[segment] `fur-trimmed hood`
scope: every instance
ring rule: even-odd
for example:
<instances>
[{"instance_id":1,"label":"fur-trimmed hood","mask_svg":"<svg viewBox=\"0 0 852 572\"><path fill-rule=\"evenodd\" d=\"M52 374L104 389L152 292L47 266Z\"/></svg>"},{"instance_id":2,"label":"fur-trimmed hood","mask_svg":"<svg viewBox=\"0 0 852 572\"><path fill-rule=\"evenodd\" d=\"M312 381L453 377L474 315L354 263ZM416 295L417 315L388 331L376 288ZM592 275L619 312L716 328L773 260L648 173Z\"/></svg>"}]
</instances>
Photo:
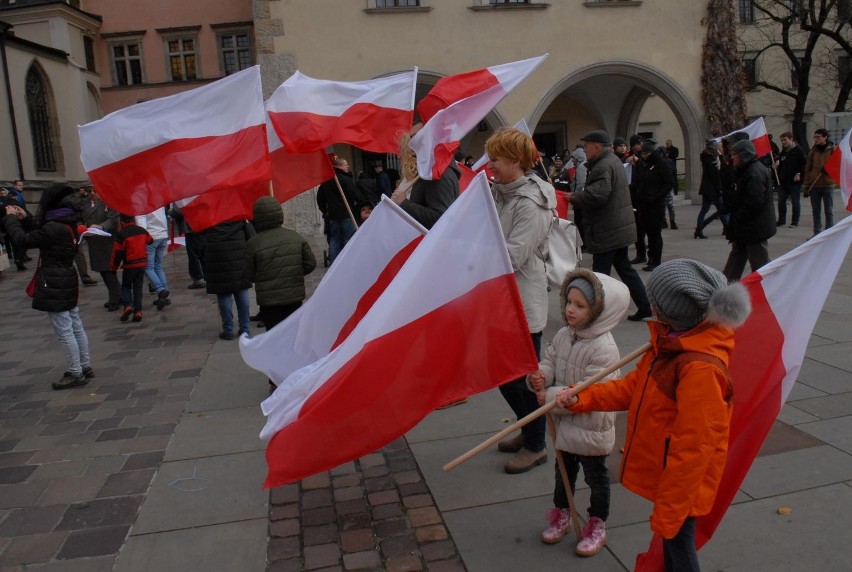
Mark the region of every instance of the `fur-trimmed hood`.
<instances>
[{"instance_id":1,"label":"fur-trimmed hood","mask_svg":"<svg viewBox=\"0 0 852 572\"><path fill-rule=\"evenodd\" d=\"M568 284L576 278L583 278L592 284L595 294L595 301L591 306L587 320L574 329L573 333L579 337L588 338L595 337L612 330L627 314L630 301L630 295L627 286L611 277L582 268L578 268L573 271L567 273L560 288L560 309L563 321L565 321L565 309L567 304Z\"/></svg>"}]
</instances>

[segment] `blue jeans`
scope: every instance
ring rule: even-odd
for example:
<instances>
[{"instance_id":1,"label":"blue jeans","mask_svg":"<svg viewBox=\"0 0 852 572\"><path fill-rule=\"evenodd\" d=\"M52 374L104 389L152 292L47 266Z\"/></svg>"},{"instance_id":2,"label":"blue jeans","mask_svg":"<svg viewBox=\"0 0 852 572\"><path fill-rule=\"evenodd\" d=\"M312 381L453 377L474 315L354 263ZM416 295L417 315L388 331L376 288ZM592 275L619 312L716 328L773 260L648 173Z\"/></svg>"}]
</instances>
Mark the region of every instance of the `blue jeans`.
<instances>
[{"instance_id":1,"label":"blue jeans","mask_svg":"<svg viewBox=\"0 0 852 572\"><path fill-rule=\"evenodd\" d=\"M250 302L248 289L244 289L232 294L217 294L217 299L219 311L222 322L222 331L227 334L232 334L234 326L231 301L232 297L236 302L239 324L239 333L249 333Z\"/></svg>"},{"instance_id":2,"label":"blue jeans","mask_svg":"<svg viewBox=\"0 0 852 572\"><path fill-rule=\"evenodd\" d=\"M785 225L786 221L787 206L786 206L788 197L792 205L792 214L791 225L798 225L801 208L800 201L801 183L795 183L788 186L779 186L777 190L778 194L778 222Z\"/></svg>"},{"instance_id":3,"label":"blue jeans","mask_svg":"<svg viewBox=\"0 0 852 572\"><path fill-rule=\"evenodd\" d=\"M718 218L722 221L723 225L727 226L729 216L721 214L722 206L721 201L719 197L712 198L702 195L702 205L698 215L696 229L698 232L702 232L704 228L714 220ZM716 212L708 218L705 217L711 206L715 206Z\"/></svg>"},{"instance_id":4,"label":"blue jeans","mask_svg":"<svg viewBox=\"0 0 852 572\"><path fill-rule=\"evenodd\" d=\"M499 387L500 392L515 414L518 420L539 408L535 394L526 386L526 375ZM534 452L539 452L545 448L546 419L543 415L521 428L523 439L523 447ZM540 353L542 332L530 334L538 360L540 358Z\"/></svg>"},{"instance_id":5,"label":"blue jeans","mask_svg":"<svg viewBox=\"0 0 852 572\"><path fill-rule=\"evenodd\" d=\"M825 229L831 228L834 222L833 211L833 188L824 187L822 188L813 188L810 192L810 198L813 214L813 224L814 234L819 233L822 229L822 224L821 209L825 214Z\"/></svg>"},{"instance_id":6,"label":"blue jeans","mask_svg":"<svg viewBox=\"0 0 852 572\"><path fill-rule=\"evenodd\" d=\"M147 278L154 287L157 293L167 288L166 277L162 267L162 262L167 251L168 245L168 238L164 239L155 239L152 244L147 245L147 267L145 271Z\"/></svg>"},{"instance_id":7,"label":"blue jeans","mask_svg":"<svg viewBox=\"0 0 852 572\"><path fill-rule=\"evenodd\" d=\"M699 572L700 569L695 544L695 531L696 521L695 517L688 517L675 537L669 540L663 539L664 572Z\"/></svg>"},{"instance_id":8,"label":"blue jeans","mask_svg":"<svg viewBox=\"0 0 852 572\"><path fill-rule=\"evenodd\" d=\"M67 370L72 374L78 376L82 374L83 368L90 366L88 339L81 320L78 306L71 310L62 312L48 312L51 323L65 350Z\"/></svg>"},{"instance_id":9,"label":"blue jeans","mask_svg":"<svg viewBox=\"0 0 852 572\"><path fill-rule=\"evenodd\" d=\"M329 220L329 231L328 235L329 255L329 259L330 263L334 261L337 256L355 233L355 227L352 220L348 218L341 220Z\"/></svg>"}]
</instances>

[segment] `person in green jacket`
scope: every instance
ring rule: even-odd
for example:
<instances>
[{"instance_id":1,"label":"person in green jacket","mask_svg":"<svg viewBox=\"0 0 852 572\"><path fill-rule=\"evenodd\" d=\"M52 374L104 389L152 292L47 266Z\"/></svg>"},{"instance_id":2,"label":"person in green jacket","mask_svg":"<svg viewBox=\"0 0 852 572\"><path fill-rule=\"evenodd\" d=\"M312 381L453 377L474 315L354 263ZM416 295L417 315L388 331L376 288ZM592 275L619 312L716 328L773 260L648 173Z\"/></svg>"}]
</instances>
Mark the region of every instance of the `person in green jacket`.
<instances>
[{"instance_id":1,"label":"person in green jacket","mask_svg":"<svg viewBox=\"0 0 852 572\"><path fill-rule=\"evenodd\" d=\"M246 260L243 277L254 283L260 318L267 331L285 319L299 308L306 296L305 279L316 267L316 259L307 241L296 231L283 227L283 211L277 200L271 196L265 196L257 199L253 207L254 223L257 234L247 241Z\"/></svg>"}]
</instances>

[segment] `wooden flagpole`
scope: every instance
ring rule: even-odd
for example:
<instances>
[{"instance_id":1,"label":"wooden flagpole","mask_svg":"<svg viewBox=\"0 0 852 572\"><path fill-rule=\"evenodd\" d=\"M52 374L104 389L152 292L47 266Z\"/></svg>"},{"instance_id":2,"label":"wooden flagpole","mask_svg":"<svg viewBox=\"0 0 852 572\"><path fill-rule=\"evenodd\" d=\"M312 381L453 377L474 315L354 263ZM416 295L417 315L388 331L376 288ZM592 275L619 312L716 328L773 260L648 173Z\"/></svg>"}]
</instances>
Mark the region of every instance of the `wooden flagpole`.
<instances>
[{"instance_id":1,"label":"wooden flagpole","mask_svg":"<svg viewBox=\"0 0 852 572\"><path fill-rule=\"evenodd\" d=\"M327 153L326 156L332 169L334 173L334 179L342 201L345 207L347 212L351 219L357 232L359 226L355 218L350 206L347 198L343 190L333 163L330 156Z\"/></svg>"},{"instance_id":2,"label":"wooden flagpole","mask_svg":"<svg viewBox=\"0 0 852 572\"><path fill-rule=\"evenodd\" d=\"M549 412L545 414L549 433L553 443L558 465L568 501L574 530L577 539L581 539L581 530L578 515L574 498L568 478L567 469L560 450L556 447L556 429L554 420L551 413Z\"/></svg>"},{"instance_id":3,"label":"wooden flagpole","mask_svg":"<svg viewBox=\"0 0 852 572\"><path fill-rule=\"evenodd\" d=\"M449 471L524 426L541 416L551 411L557 405L554 399L499 432L490 438L443 466L443 471ZM591 385L599 381L608 375L637 358L652 348L651 342L647 342L623 358L573 388L573 393L576 395Z\"/></svg>"}]
</instances>

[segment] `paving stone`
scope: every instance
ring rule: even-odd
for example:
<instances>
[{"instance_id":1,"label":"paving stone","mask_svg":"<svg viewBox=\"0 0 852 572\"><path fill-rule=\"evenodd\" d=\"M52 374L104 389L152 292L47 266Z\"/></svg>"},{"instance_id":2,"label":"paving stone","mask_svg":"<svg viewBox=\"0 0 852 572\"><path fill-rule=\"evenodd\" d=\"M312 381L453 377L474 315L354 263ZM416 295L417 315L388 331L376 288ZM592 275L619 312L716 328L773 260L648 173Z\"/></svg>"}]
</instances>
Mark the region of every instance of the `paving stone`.
<instances>
[{"instance_id":1,"label":"paving stone","mask_svg":"<svg viewBox=\"0 0 852 572\"><path fill-rule=\"evenodd\" d=\"M353 514L343 515L338 518L338 526L341 531L351 530L370 527L371 525L371 519L369 514L363 513L355 513Z\"/></svg>"},{"instance_id":2,"label":"paving stone","mask_svg":"<svg viewBox=\"0 0 852 572\"><path fill-rule=\"evenodd\" d=\"M380 538L384 538L407 533L410 530L407 521L404 519L394 519L392 520L387 520L375 523L375 527L376 533Z\"/></svg>"},{"instance_id":3,"label":"paving stone","mask_svg":"<svg viewBox=\"0 0 852 572\"><path fill-rule=\"evenodd\" d=\"M407 471L399 473L394 473L393 478L398 485L403 485L408 484L417 483L422 481L422 477L418 471Z\"/></svg>"},{"instance_id":4,"label":"paving stone","mask_svg":"<svg viewBox=\"0 0 852 572\"><path fill-rule=\"evenodd\" d=\"M120 429L105 430L100 433L97 438L97 442L116 440L122 440L134 438L139 431L139 428L118 428Z\"/></svg>"},{"instance_id":5,"label":"paving stone","mask_svg":"<svg viewBox=\"0 0 852 572\"><path fill-rule=\"evenodd\" d=\"M398 504L387 504L385 505L377 506L372 508L371 512L373 520L379 521L392 518L399 518L405 515L402 507Z\"/></svg>"},{"instance_id":6,"label":"paving stone","mask_svg":"<svg viewBox=\"0 0 852 572\"><path fill-rule=\"evenodd\" d=\"M424 482L420 482L408 484L400 485L399 489L400 493L404 497L429 493L428 485Z\"/></svg>"},{"instance_id":7,"label":"paving stone","mask_svg":"<svg viewBox=\"0 0 852 572\"><path fill-rule=\"evenodd\" d=\"M48 481L38 481L34 482L26 482L10 485L0 486L0 509L23 507L35 505L38 499L48 485Z\"/></svg>"},{"instance_id":8,"label":"paving stone","mask_svg":"<svg viewBox=\"0 0 852 572\"><path fill-rule=\"evenodd\" d=\"M332 503L332 496L329 489L319 489L315 490L310 490L303 493L301 497L301 502L303 509L311 509L326 506L330 506Z\"/></svg>"},{"instance_id":9,"label":"paving stone","mask_svg":"<svg viewBox=\"0 0 852 572\"><path fill-rule=\"evenodd\" d=\"M348 462L334 468L330 472L333 476L346 475L351 475L357 472L357 470L354 462Z\"/></svg>"},{"instance_id":10,"label":"paving stone","mask_svg":"<svg viewBox=\"0 0 852 572\"><path fill-rule=\"evenodd\" d=\"M343 558L344 570L374 570L381 567L381 559L379 554L374 551L365 551L363 552L344 554Z\"/></svg>"},{"instance_id":11,"label":"paving stone","mask_svg":"<svg viewBox=\"0 0 852 572\"><path fill-rule=\"evenodd\" d=\"M46 424L52 424L67 423L73 421L78 417L78 413L61 413L43 416L39 423Z\"/></svg>"},{"instance_id":12,"label":"paving stone","mask_svg":"<svg viewBox=\"0 0 852 572\"><path fill-rule=\"evenodd\" d=\"M124 454L165 450L169 443L172 435L158 435L154 436L138 437L123 441L120 452Z\"/></svg>"},{"instance_id":13,"label":"paving stone","mask_svg":"<svg viewBox=\"0 0 852 572\"><path fill-rule=\"evenodd\" d=\"M273 488L270 492L270 502L275 505L282 504L286 504L298 502L300 499L300 494L299 485L293 484L289 485L285 485Z\"/></svg>"},{"instance_id":14,"label":"paving stone","mask_svg":"<svg viewBox=\"0 0 852 572\"><path fill-rule=\"evenodd\" d=\"M156 451L132 454L127 457L121 469L123 471L130 471L142 469L155 468L159 467L165 452L166 451Z\"/></svg>"},{"instance_id":15,"label":"paving stone","mask_svg":"<svg viewBox=\"0 0 852 572\"><path fill-rule=\"evenodd\" d=\"M72 421L74 422L62 423L57 423L46 426L44 430L40 434L41 436L60 435L66 435L72 433L84 432L88 427L90 423L89 421Z\"/></svg>"},{"instance_id":16,"label":"paving stone","mask_svg":"<svg viewBox=\"0 0 852 572\"><path fill-rule=\"evenodd\" d=\"M0 454L0 468L19 467L17 466L25 465L30 458L35 454L35 451L19 451L15 452L4 453Z\"/></svg>"},{"instance_id":17,"label":"paving stone","mask_svg":"<svg viewBox=\"0 0 852 572\"><path fill-rule=\"evenodd\" d=\"M41 506L62 505L66 505L77 502L90 500L95 498L99 489L103 486L104 477L82 477L64 477L55 479L50 482L42 495L39 499L37 504Z\"/></svg>"},{"instance_id":18,"label":"paving stone","mask_svg":"<svg viewBox=\"0 0 852 572\"><path fill-rule=\"evenodd\" d=\"M34 465L26 465L22 466L17 466L2 468L0 468L0 485L4 485L20 483L26 481L29 476L34 472L37 467Z\"/></svg>"},{"instance_id":19,"label":"paving stone","mask_svg":"<svg viewBox=\"0 0 852 572\"><path fill-rule=\"evenodd\" d=\"M267 568L267 572L301 572L303 568L301 559L290 559L286 560L279 560L271 562Z\"/></svg>"},{"instance_id":20,"label":"paving stone","mask_svg":"<svg viewBox=\"0 0 852 572\"><path fill-rule=\"evenodd\" d=\"M176 425L177 424L171 423L169 424L155 425L153 426L140 428L138 434L140 437L144 436L161 435L173 435Z\"/></svg>"},{"instance_id":21,"label":"paving stone","mask_svg":"<svg viewBox=\"0 0 852 572\"><path fill-rule=\"evenodd\" d=\"M420 552L427 561L442 560L452 557L456 552L454 544L448 540L434 542L420 545Z\"/></svg>"},{"instance_id":22,"label":"paving stone","mask_svg":"<svg viewBox=\"0 0 852 572\"><path fill-rule=\"evenodd\" d=\"M367 504L365 499L356 499L337 503L335 507L338 515L344 516L349 514L366 513L367 511Z\"/></svg>"},{"instance_id":23,"label":"paving stone","mask_svg":"<svg viewBox=\"0 0 852 572\"><path fill-rule=\"evenodd\" d=\"M418 545L412 534L406 534L404 535L390 536L381 539L380 543L382 554L387 558L402 556L410 556L418 549Z\"/></svg>"},{"instance_id":24,"label":"paving stone","mask_svg":"<svg viewBox=\"0 0 852 572\"><path fill-rule=\"evenodd\" d=\"M108 476L106 482L97 494L98 498L133 495L146 493L156 472L153 468L135 471L127 471L113 474Z\"/></svg>"},{"instance_id":25,"label":"paving stone","mask_svg":"<svg viewBox=\"0 0 852 572\"><path fill-rule=\"evenodd\" d=\"M399 493L395 490L389 490L387 491L382 491L369 494L368 499L370 505L375 506L399 502Z\"/></svg>"},{"instance_id":26,"label":"paving stone","mask_svg":"<svg viewBox=\"0 0 852 572\"><path fill-rule=\"evenodd\" d=\"M408 471L417 470L418 467L416 461L405 459L407 460L390 461L389 466L390 470L395 473Z\"/></svg>"},{"instance_id":27,"label":"paving stone","mask_svg":"<svg viewBox=\"0 0 852 572\"><path fill-rule=\"evenodd\" d=\"M340 534L340 546L344 552L360 552L374 549L376 544L376 536L370 528L346 531Z\"/></svg>"},{"instance_id":28,"label":"paving stone","mask_svg":"<svg viewBox=\"0 0 852 572\"><path fill-rule=\"evenodd\" d=\"M112 456L104 456L92 459L89 461L89 465L85 473L86 476L95 475L109 475L120 471L127 461L127 457L123 455L114 455Z\"/></svg>"},{"instance_id":29,"label":"paving stone","mask_svg":"<svg viewBox=\"0 0 852 572\"><path fill-rule=\"evenodd\" d=\"M285 519L298 518L300 515L299 505L295 503L294 504L284 505L272 506L270 510L270 520L273 521L281 520Z\"/></svg>"},{"instance_id":30,"label":"paving stone","mask_svg":"<svg viewBox=\"0 0 852 572\"><path fill-rule=\"evenodd\" d=\"M92 557L118 553L131 526L110 526L71 532L57 556L59 560Z\"/></svg>"},{"instance_id":31,"label":"paving stone","mask_svg":"<svg viewBox=\"0 0 852 572\"><path fill-rule=\"evenodd\" d=\"M390 472L387 466L381 465L383 466L377 466L365 468L363 471L364 478L374 478L387 476Z\"/></svg>"},{"instance_id":32,"label":"paving stone","mask_svg":"<svg viewBox=\"0 0 852 572\"><path fill-rule=\"evenodd\" d=\"M395 489L394 481L388 477L380 477L378 478L371 478L365 479L364 483L366 491L369 493Z\"/></svg>"},{"instance_id":33,"label":"paving stone","mask_svg":"<svg viewBox=\"0 0 852 572\"><path fill-rule=\"evenodd\" d=\"M330 479L328 473L324 472L312 476L302 480L301 483L302 490L307 490L327 488L330 486Z\"/></svg>"},{"instance_id":34,"label":"paving stone","mask_svg":"<svg viewBox=\"0 0 852 572\"><path fill-rule=\"evenodd\" d=\"M301 529L301 525L299 519L287 519L285 520L279 520L271 522L269 528L269 533L271 537L287 537L300 535Z\"/></svg>"},{"instance_id":35,"label":"paving stone","mask_svg":"<svg viewBox=\"0 0 852 572\"><path fill-rule=\"evenodd\" d=\"M407 509L424 507L433 505L434 501L430 494L420 494L419 495L407 496L403 497L403 504Z\"/></svg>"},{"instance_id":36,"label":"paving stone","mask_svg":"<svg viewBox=\"0 0 852 572\"><path fill-rule=\"evenodd\" d=\"M457 557L452 559L432 562L427 563L429 572L467 572L467 569L461 560Z\"/></svg>"},{"instance_id":37,"label":"paving stone","mask_svg":"<svg viewBox=\"0 0 852 572\"><path fill-rule=\"evenodd\" d=\"M55 556L67 536L68 532L54 532L42 534L36 534L12 539L0 556L0 565L37 564L47 562Z\"/></svg>"},{"instance_id":38,"label":"paving stone","mask_svg":"<svg viewBox=\"0 0 852 572\"><path fill-rule=\"evenodd\" d=\"M347 475L339 476L334 478L332 484L335 489L344 488L354 487L360 485L361 480L358 474L351 474Z\"/></svg>"},{"instance_id":39,"label":"paving stone","mask_svg":"<svg viewBox=\"0 0 852 572\"><path fill-rule=\"evenodd\" d=\"M313 570L338 564L341 556L339 548L336 544L332 543L315 546L307 546L304 550L304 566L306 570Z\"/></svg>"},{"instance_id":40,"label":"paving stone","mask_svg":"<svg viewBox=\"0 0 852 572\"><path fill-rule=\"evenodd\" d=\"M268 556L269 560L278 560L298 557L302 554L298 537L292 537L290 538L274 538L269 541L268 550Z\"/></svg>"},{"instance_id":41,"label":"paving stone","mask_svg":"<svg viewBox=\"0 0 852 572\"><path fill-rule=\"evenodd\" d=\"M336 521L336 515L334 509L330 507L322 507L322 508L307 510L302 512L302 521L304 526L313 526L332 523Z\"/></svg>"},{"instance_id":42,"label":"paving stone","mask_svg":"<svg viewBox=\"0 0 852 572\"><path fill-rule=\"evenodd\" d=\"M72 505L66 510L62 520L55 530L73 530L127 524L133 524L143 497L139 496L130 496L96 500Z\"/></svg>"},{"instance_id":43,"label":"paving stone","mask_svg":"<svg viewBox=\"0 0 852 572\"><path fill-rule=\"evenodd\" d=\"M422 527L415 529L415 537L420 544L442 540L446 540L448 537L447 529L441 525L431 525L429 526Z\"/></svg>"},{"instance_id":44,"label":"paving stone","mask_svg":"<svg viewBox=\"0 0 852 572\"><path fill-rule=\"evenodd\" d=\"M392 557L387 559L386 566L386 572L417 572L424 569L421 560L416 556L403 556L401 557Z\"/></svg>"},{"instance_id":45,"label":"paving stone","mask_svg":"<svg viewBox=\"0 0 852 572\"><path fill-rule=\"evenodd\" d=\"M333 524L304 527L302 530L302 545L307 546L320 545L330 543L336 543L339 537L337 526Z\"/></svg>"},{"instance_id":46,"label":"paving stone","mask_svg":"<svg viewBox=\"0 0 852 572\"><path fill-rule=\"evenodd\" d=\"M415 528L432 524L437 524L441 523L441 517L436 508L434 507L426 507L422 508L411 509L407 511L407 515L412 527Z\"/></svg>"},{"instance_id":47,"label":"paving stone","mask_svg":"<svg viewBox=\"0 0 852 572\"><path fill-rule=\"evenodd\" d=\"M0 525L0 537L8 537L23 536L52 531L61 518L67 507L62 505L34 507L29 506L13 510L9 514Z\"/></svg>"},{"instance_id":48,"label":"paving stone","mask_svg":"<svg viewBox=\"0 0 852 572\"><path fill-rule=\"evenodd\" d=\"M359 461L362 467L369 467L380 466L385 465L385 457L380 453L375 453L361 458L360 457Z\"/></svg>"}]
</instances>

